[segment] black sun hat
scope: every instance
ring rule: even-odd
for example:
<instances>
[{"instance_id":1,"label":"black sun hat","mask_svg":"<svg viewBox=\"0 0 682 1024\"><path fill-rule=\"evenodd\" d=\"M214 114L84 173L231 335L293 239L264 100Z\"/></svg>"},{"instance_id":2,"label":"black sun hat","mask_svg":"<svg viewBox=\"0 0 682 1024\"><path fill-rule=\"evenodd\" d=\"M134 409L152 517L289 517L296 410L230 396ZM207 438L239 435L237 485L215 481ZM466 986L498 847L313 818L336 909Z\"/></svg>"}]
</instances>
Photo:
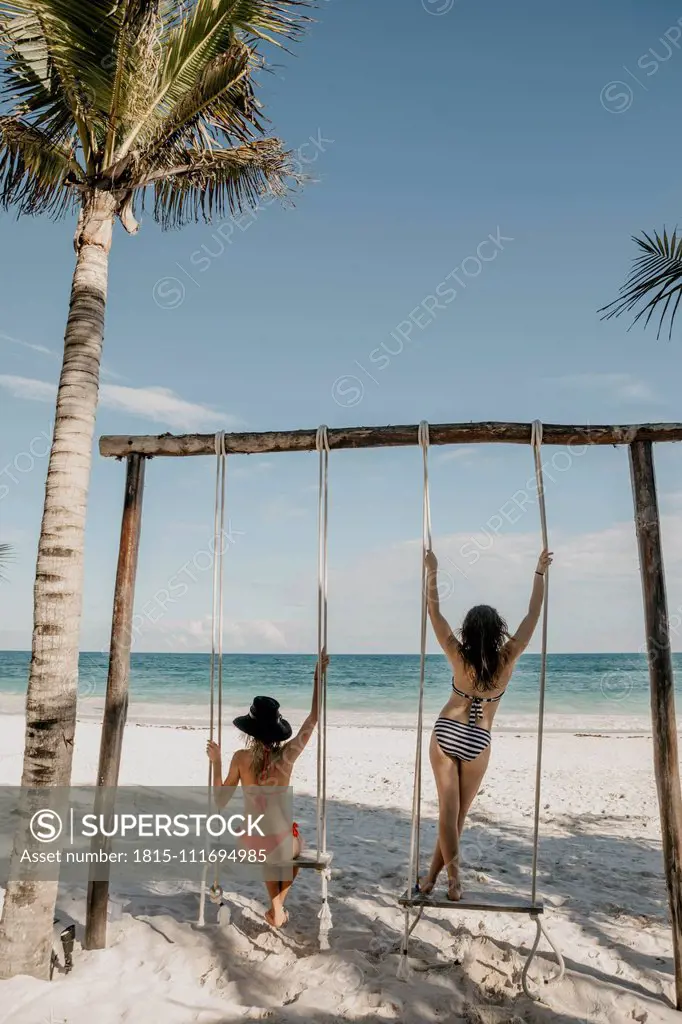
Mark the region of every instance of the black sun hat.
<instances>
[{"instance_id":1,"label":"black sun hat","mask_svg":"<svg viewBox=\"0 0 682 1024\"><path fill-rule=\"evenodd\" d=\"M270 697L264 696L256 696L247 715L239 716L232 721L237 729L267 745L286 741L292 736L292 728L289 722L284 719L279 712L280 705L278 701Z\"/></svg>"}]
</instances>

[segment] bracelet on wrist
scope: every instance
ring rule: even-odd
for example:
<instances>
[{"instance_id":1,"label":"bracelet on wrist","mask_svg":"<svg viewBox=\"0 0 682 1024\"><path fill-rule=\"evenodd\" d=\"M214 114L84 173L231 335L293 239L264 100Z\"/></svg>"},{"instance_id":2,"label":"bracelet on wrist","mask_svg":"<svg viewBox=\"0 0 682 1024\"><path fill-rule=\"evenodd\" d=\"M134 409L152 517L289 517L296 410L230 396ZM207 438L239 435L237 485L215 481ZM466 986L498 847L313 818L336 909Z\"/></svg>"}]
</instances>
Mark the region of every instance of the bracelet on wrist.
<instances>
[{"instance_id":1,"label":"bracelet on wrist","mask_svg":"<svg viewBox=\"0 0 682 1024\"><path fill-rule=\"evenodd\" d=\"M544 574L545 575L543 572L535 571L535 574L540 576L544 578Z\"/></svg>"}]
</instances>

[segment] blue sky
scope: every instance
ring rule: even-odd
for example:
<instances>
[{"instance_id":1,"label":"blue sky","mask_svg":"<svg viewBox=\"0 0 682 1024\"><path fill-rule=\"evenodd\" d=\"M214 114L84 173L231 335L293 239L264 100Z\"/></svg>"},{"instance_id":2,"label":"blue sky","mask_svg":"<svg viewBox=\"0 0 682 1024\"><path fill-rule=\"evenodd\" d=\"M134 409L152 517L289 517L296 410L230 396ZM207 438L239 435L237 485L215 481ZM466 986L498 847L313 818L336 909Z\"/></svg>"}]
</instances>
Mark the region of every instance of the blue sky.
<instances>
[{"instance_id":1,"label":"blue sky","mask_svg":"<svg viewBox=\"0 0 682 1024\"><path fill-rule=\"evenodd\" d=\"M147 217L135 239L117 229L112 252L102 395L96 434L246 429L499 419L592 422L679 421L680 326L669 343L623 319L602 323L596 309L615 296L634 252L630 234L678 223L681 144L675 131L682 74L682 9L673 4L580 0L570 5L491 0L401 0L390 3L325 0L310 33L262 84L269 116L312 180L288 209L267 205L243 220L164 233ZM9 581L0 587L0 648L30 646L32 580L46 465L45 452L73 265L72 224L3 216L0 305L0 531L17 549ZM420 465L416 449L332 454L330 646L335 651L410 651L418 649ZM624 449L597 449L578 455L549 449L547 495L555 561L551 642L554 650L636 650L644 639L627 461ZM314 647L316 475L314 454L230 459L229 498L233 539L227 557L227 650L310 650ZM530 449L480 446L473 450L433 451L431 470L435 546L453 580L444 608L454 621L476 600L493 602L513 622L524 610L539 542L537 509L531 506L488 538L494 518L533 473ZM136 650L205 650L209 633L211 573L205 566L212 525L212 459L149 463L138 590ZM82 648L96 650L107 645L124 467L95 455L89 513ZM682 458L676 446L657 449L671 609L682 607ZM188 590L171 604L157 596L181 570Z\"/></svg>"}]
</instances>

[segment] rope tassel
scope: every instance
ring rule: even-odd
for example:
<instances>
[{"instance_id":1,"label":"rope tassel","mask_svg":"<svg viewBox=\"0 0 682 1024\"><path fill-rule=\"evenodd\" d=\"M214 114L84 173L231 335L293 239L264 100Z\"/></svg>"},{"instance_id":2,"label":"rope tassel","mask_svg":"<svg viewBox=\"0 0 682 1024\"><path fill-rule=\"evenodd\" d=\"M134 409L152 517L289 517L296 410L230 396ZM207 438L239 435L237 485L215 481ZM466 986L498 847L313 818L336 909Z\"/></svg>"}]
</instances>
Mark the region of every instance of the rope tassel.
<instances>
[{"instance_id":1,"label":"rope tassel","mask_svg":"<svg viewBox=\"0 0 682 1024\"><path fill-rule=\"evenodd\" d=\"M411 980L412 975L412 971L410 967L407 951L401 952L397 973L398 980L407 982Z\"/></svg>"},{"instance_id":2,"label":"rope tassel","mask_svg":"<svg viewBox=\"0 0 682 1024\"><path fill-rule=\"evenodd\" d=\"M330 945L328 937L333 925L332 916L328 898L328 883L331 877L330 869L326 869L321 872L321 892L322 906L318 916L320 922L319 929L319 942L320 950L325 951L330 950Z\"/></svg>"}]
</instances>

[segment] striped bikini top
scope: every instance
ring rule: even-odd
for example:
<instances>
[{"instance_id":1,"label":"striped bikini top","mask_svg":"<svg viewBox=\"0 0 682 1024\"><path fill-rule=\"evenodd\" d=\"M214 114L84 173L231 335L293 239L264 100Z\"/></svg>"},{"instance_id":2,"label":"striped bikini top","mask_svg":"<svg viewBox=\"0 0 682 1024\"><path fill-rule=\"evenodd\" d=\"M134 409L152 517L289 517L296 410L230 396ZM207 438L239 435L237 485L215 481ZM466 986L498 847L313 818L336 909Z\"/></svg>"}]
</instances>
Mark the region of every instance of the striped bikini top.
<instances>
[{"instance_id":1,"label":"striped bikini top","mask_svg":"<svg viewBox=\"0 0 682 1024\"><path fill-rule=\"evenodd\" d=\"M459 690L456 686L453 677L452 688L455 693L471 702L469 718L469 725L476 725L483 715L483 703L496 703L503 697L506 690L495 697L485 698L471 695Z\"/></svg>"}]
</instances>

